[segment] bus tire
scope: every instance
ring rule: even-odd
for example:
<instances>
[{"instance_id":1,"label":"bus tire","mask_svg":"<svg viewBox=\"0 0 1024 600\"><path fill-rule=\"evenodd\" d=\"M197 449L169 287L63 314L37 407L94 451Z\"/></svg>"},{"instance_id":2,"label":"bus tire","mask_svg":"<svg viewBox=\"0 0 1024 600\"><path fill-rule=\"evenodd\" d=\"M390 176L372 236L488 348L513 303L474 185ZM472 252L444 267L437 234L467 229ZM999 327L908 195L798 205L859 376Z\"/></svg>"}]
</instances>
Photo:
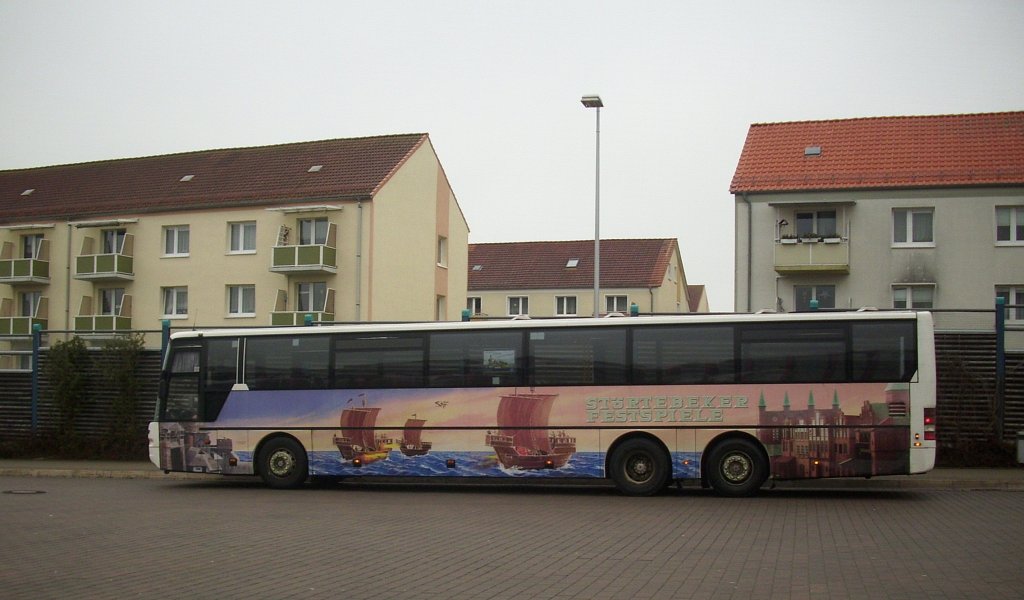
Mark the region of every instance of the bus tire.
<instances>
[{"instance_id":1,"label":"bus tire","mask_svg":"<svg viewBox=\"0 0 1024 600\"><path fill-rule=\"evenodd\" d=\"M767 463L760 448L751 440L740 438L734 438L722 442L716 445L709 455L707 467L707 478L710 485L717 494L728 497L744 497L754 495L768 477Z\"/></svg>"},{"instance_id":2,"label":"bus tire","mask_svg":"<svg viewBox=\"0 0 1024 600\"><path fill-rule=\"evenodd\" d=\"M622 494L632 496L648 496L658 493L668 485L670 474L670 463L663 448L653 441L645 438L632 438L622 443L613 451L609 464L611 477L616 487Z\"/></svg>"},{"instance_id":3,"label":"bus tire","mask_svg":"<svg viewBox=\"0 0 1024 600\"><path fill-rule=\"evenodd\" d=\"M302 446L291 437L278 437L267 441L261 449L258 456L258 464L259 474L265 484L269 487L277 489L288 489L298 487L304 483L308 477L308 458Z\"/></svg>"}]
</instances>

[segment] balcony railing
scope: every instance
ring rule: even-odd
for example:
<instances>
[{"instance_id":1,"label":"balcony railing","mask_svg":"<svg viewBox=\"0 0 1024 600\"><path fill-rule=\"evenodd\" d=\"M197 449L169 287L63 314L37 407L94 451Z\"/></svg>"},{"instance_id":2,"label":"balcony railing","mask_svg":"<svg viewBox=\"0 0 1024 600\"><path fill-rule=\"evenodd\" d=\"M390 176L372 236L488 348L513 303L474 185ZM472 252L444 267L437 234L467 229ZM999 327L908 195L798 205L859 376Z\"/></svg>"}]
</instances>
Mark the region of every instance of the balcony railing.
<instances>
[{"instance_id":1,"label":"balcony railing","mask_svg":"<svg viewBox=\"0 0 1024 600\"><path fill-rule=\"evenodd\" d=\"M23 283L44 284L49 283L50 279L49 270L49 261L37 259L0 259L0 283L15 284Z\"/></svg>"},{"instance_id":2,"label":"balcony railing","mask_svg":"<svg viewBox=\"0 0 1024 600\"><path fill-rule=\"evenodd\" d=\"M93 297L85 296L81 299L79 313L74 320L74 327L76 331L87 332L112 332L130 330L132 326L132 295L124 294L121 298L119 304L116 308L116 314L93 314Z\"/></svg>"},{"instance_id":3,"label":"balcony railing","mask_svg":"<svg viewBox=\"0 0 1024 600\"><path fill-rule=\"evenodd\" d=\"M315 245L280 246L273 247L271 272L324 272L337 273L337 249L331 246L317 244Z\"/></svg>"},{"instance_id":4,"label":"balcony railing","mask_svg":"<svg viewBox=\"0 0 1024 600\"><path fill-rule=\"evenodd\" d=\"M121 242L120 252L108 253L92 253L96 241L88 237L83 240L82 253L76 257L76 269L74 277L81 280L102 281L134 280L133 251L133 238L132 234L126 234Z\"/></svg>"},{"instance_id":5,"label":"balcony railing","mask_svg":"<svg viewBox=\"0 0 1024 600\"><path fill-rule=\"evenodd\" d=\"M334 313L303 311L275 311L271 313L271 325L276 326L301 326L306 324L305 319L307 315L312 315L312 323L329 322L334 321Z\"/></svg>"},{"instance_id":6,"label":"balcony railing","mask_svg":"<svg viewBox=\"0 0 1024 600\"><path fill-rule=\"evenodd\" d=\"M810 273L849 273L849 241L844 238L827 238L819 240L780 240L775 243L774 270L781 274Z\"/></svg>"},{"instance_id":7,"label":"balcony railing","mask_svg":"<svg viewBox=\"0 0 1024 600\"><path fill-rule=\"evenodd\" d=\"M49 262L49 239L40 239L33 246L29 257L15 258L15 245L9 241L5 241L0 248L0 283L15 284L46 284L50 283Z\"/></svg>"},{"instance_id":8,"label":"balcony railing","mask_svg":"<svg viewBox=\"0 0 1024 600\"><path fill-rule=\"evenodd\" d=\"M76 259L76 272L74 278L82 280L92 280L96 281L111 280L130 280L134 279L133 262L133 257L120 254L79 255Z\"/></svg>"},{"instance_id":9,"label":"balcony railing","mask_svg":"<svg viewBox=\"0 0 1024 600\"><path fill-rule=\"evenodd\" d=\"M75 317L74 322L74 327L76 331L85 332L95 332L124 331L132 329L132 321L131 317L127 317L110 315L80 315Z\"/></svg>"},{"instance_id":10,"label":"balcony railing","mask_svg":"<svg viewBox=\"0 0 1024 600\"><path fill-rule=\"evenodd\" d=\"M45 330L48 323L47 319L30 317L0 317L0 335L31 335L33 325L38 324Z\"/></svg>"}]
</instances>

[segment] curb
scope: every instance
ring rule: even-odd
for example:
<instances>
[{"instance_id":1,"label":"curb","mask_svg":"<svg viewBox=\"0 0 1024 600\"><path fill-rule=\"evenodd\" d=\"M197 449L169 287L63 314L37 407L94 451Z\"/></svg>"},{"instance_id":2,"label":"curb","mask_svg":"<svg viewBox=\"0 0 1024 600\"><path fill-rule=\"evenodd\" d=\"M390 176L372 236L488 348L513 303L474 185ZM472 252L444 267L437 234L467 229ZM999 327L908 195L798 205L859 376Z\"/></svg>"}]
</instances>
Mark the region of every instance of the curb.
<instances>
[{"instance_id":1,"label":"curb","mask_svg":"<svg viewBox=\"0 0 1024 600\"><path fill-rule=\"evenodd\" d=\"M768 491L813 490L867 491L872 490L929 490L978 491L1024 491L1024 480L1012 479L931 479L909 476L898 476L899 478L883 478L865 479L861 478L805 480L767 482L763 489ZM91 467L79 468L49 467L0 467L0 477L44 477L67 478L122 479L163 479L185 481L212 481L218 478L210 475L178 472L166 473L157 469L108 469ZM452 481L449 477L436 482L441 485L460 484L461 480ZM683 482L683 489L700 489L694 482ZM373 478L372 482L381 482L380 478Z\"/></svg>"}]
</instances>

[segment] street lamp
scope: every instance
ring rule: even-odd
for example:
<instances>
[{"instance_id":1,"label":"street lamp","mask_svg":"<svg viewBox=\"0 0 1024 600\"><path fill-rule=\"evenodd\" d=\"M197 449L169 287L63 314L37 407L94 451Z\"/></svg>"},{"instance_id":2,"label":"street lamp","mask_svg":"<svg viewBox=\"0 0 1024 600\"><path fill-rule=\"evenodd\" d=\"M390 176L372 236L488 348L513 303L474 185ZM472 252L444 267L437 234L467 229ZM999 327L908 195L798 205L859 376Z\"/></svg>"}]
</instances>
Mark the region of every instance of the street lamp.
<instances>
[{"instance_id":1,"label":"street lamp","mask_svg":"<svg viewBox=\"0 0 1024 600\"><path fill-rule=\"evenodd\" d=\"M596 127L595 192L595 223L594 246L594 317L600 317L600 286L599 282L600 276L600 109L604 106L601 98L595 95L581 97L581 102L585 108L596 108Z\"/></svg>"}]
</instances>

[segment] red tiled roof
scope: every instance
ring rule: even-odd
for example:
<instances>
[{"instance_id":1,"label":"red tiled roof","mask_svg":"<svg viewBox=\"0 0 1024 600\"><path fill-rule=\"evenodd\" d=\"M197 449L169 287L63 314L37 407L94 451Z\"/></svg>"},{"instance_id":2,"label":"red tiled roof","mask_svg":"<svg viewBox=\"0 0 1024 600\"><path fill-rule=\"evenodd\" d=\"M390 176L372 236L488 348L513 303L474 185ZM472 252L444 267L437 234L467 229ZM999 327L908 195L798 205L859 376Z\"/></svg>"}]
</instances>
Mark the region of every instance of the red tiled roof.
<instances>
[{"instance_id":1,"label":"red tiled roof","mask_svg":"<svg viewBox=\"0 0 1024 600\"><path fill-rule=\"evenodd\" d=\"M468 290L592 288L593 283L594 240L572 241L519 242L469 244ZM601 241L600 283L602 287L614 288L633 287L653 287L661 285L672 256L677 250L677 241L673 239L613 239ZM570 259L579 261L575 267L566 267Z\"/></svg>"},{"instance_id":2,"label":"red tiled roof","mask_svg":"<svg viewBox=\"0 0 1024 600\"><path fill-rule=\"evenodd\" d=\"M373 194L417 147L427 139L427 134L396 135L316 141L257 147L225 149L14 170L0 171L0 222L15 222L33 219L77 218L95 216L311 201ZM308 172L315 165L322 166L318 172ZM187 175L194 176L188 181L180 181Z\"/></svg>"},{"instance_id":3,"label":"red tiled roof","mask_svg":"<svg viewBox=\"0 0 1024 600\"><path fill-rule=\"evenodd\" d=\"M755 192L1014 185L1024 184L1024 111L976 114L894 117L756 124L751 125L730 188L731 193ZM804 155L808 147L820 147L820 156Z\"/></svg>"}]
</instances>

